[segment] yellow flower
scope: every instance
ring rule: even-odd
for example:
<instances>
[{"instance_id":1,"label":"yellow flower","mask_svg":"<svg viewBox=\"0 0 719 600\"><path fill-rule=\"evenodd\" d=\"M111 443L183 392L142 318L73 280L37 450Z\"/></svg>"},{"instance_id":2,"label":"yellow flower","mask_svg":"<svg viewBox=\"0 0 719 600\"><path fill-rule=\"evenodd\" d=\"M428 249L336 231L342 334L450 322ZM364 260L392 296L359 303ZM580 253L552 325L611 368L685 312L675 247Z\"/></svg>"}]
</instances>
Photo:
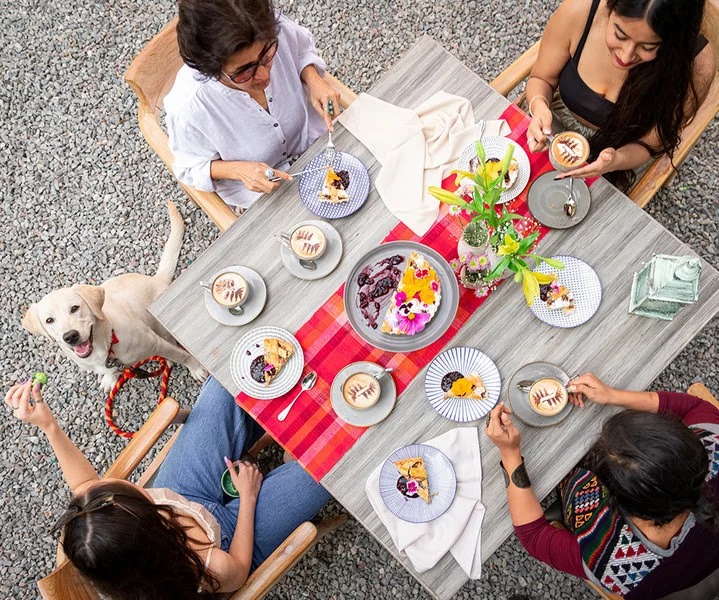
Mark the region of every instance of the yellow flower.
<instances>
[{"instance_id":1,"label":"yellow flower","mask_svg":"<svg viewBox=\"0 0 719 600\"><path fill-rule=\"evenodd\" d=\"M498 250L497 254L500 256L511 256L518 250L519 246L519 242L510 235L506 234L503 243Z\"/></svg>"},{"instance_id":2,"label":"yellow flower","mask_svg":"<svg viewBox=\"0 0 719 600\"><path fill-rule=\"evenodd\" d=\"M534 272L535 279L537 280L538 284L542 285L550 283L556 279L556 276L553 274L545 274L537 272Z\"/></svg>"},{"instance_id":3,"label":"yellow flower","mask_svg":"<svg viewBox=\"0 0 719 600\"><path fill-rule=\"evenodd\" d=\"M527 269L522 270L523 280L523 291L527 302L527 306L532 306L535 297L540 295L539 284L536 276L537 274Z\"/></svg>"}]
</instances>

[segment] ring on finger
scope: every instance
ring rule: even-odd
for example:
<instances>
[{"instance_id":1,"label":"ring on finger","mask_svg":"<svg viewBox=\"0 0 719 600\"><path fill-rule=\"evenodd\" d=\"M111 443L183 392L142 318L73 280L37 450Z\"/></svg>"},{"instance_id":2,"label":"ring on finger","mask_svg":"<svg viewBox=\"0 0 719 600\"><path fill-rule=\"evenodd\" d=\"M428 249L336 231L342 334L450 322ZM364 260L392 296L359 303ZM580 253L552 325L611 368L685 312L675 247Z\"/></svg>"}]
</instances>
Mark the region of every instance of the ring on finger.
<instances>
[{"instance_id":1,"label":"ring on finger","mask_svg":"<svg viewBox=\"0 0 719 600\"><path fill-rule=\"evenodd\" d=\"M485 427L487 428L490 426L491 422L491 413L490 413L486 416L485 423Z\"/></svg>"},{"instance_id":2,"label":"ring on finger","mask_svg":"<svg viewBox=\"0 0 719 600\"><path fill-rule=\"evenodd\" d=\"M275 170L271 167L269 167L265 169L264 173L265 177L269 180L273 179L275 176Z\"/></svg>"},{"instance_id":3,"label":"ring on finger","mask_svg":"<svg viewBox=\"0 0 719 600\"><path fill-rule=\"evenodd\" d=\"M537 140L533 137L531 136L527 138L527 143L530 144L534 144L536 141Z\"/></svg>"}]
</instances>

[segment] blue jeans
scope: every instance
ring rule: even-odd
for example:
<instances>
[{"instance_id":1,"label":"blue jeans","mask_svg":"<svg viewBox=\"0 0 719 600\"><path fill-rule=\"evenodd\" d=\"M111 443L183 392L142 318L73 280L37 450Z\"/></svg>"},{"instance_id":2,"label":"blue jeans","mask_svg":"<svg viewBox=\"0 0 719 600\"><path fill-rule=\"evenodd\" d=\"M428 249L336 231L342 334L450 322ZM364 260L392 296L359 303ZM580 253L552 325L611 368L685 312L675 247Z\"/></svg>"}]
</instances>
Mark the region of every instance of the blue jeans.
<instances>
[{"instance_id":1,"label":"blue jeans","mask_svg":"<svg viewBox=\"0 0 719 600\"><path fill-rule=\"evenodd\" d=\"M221 548L228 552L235 530L241 498L235 498L224 504L225 497L221 487L221 477L226 468L223 456L236 460L260 438L264 431L248 414L235 404L233 397L212 377L208 377L192 410L176 441L158 472L152 487L168 488L190 500L202 504L214 515L221 527ZM258 497L255 514L254 541L252 568L256 568L302 523L313 518L332 496L312 479L296 461L282 465L265 476Z\"/></svg>"}]
</instances>

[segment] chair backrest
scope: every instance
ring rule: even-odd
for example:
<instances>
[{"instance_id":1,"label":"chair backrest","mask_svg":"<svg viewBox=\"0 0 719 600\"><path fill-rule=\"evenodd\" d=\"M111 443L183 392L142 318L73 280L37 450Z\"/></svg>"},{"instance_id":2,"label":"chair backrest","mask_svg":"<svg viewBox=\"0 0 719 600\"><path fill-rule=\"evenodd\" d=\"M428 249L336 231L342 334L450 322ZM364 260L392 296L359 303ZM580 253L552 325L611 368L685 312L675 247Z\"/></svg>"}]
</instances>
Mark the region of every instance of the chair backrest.
<instances>
[{"instance_id":1,"label":"chair backrest","mask_svg":"<svg viewBox=\"0 0 719 600\"><path fill-rule=\"evenodd\" d=\"M125 79L130 85L138 97L141 104L153 112L158 119L164 98L172 87L177 73L183 64L179 51L176 30L178 18L172 20L147 44L133 61L125 75Z\"/></svg>"},{"instance_id":2,"label":"chair backrest","mask_svg":"<svg viewBox=\"0 0 719 600\"><path fill-rule=\"evenodd\" d=\"M61 566L56 569L49 575L38 581L38 586L41 596L45 600L102 600L94 588L84 579L73 565L69 561L65 561Z\"/></svg>"}]
</instances>

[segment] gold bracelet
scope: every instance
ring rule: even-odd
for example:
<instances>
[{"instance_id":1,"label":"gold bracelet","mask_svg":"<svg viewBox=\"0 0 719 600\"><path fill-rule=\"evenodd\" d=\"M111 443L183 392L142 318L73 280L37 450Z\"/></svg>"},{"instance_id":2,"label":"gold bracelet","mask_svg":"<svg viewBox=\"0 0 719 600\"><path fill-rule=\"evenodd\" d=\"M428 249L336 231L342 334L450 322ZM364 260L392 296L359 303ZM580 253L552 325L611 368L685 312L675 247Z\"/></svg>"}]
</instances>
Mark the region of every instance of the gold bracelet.
<instances>
[{"instance_id":1,"label":"gold bracelet","mask_svg":"<svg viewBox=\"0 0 719 600\"><path fill-rule=\"evenodd\" d=\"M544 100L547 104L547 107L550 108L550 104L546 97L543 96L538 94L532 98L528 105L528 109L530 116L533 116L532 111L532 105L535 100L540 98Z\"/></svg>"}]
</instances>

